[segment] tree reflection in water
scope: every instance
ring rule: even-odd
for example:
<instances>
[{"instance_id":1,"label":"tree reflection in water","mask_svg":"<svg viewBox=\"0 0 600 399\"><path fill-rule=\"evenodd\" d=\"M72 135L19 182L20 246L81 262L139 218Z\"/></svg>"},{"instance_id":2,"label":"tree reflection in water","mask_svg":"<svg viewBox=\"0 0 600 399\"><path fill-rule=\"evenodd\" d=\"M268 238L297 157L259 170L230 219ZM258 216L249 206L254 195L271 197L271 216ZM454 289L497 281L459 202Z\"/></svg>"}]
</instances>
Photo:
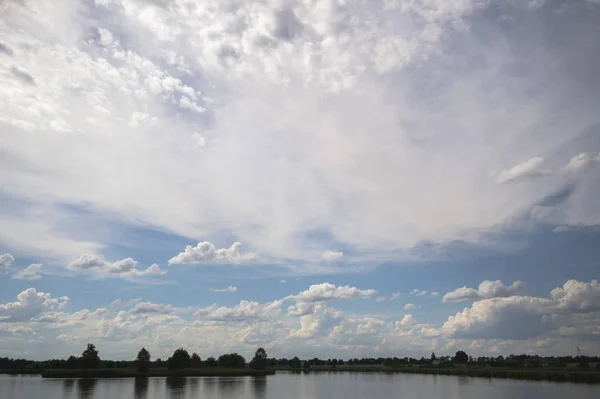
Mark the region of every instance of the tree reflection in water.
<instances>
[{"instance_id":1,"label":"tree reflection in water","mask_svg":"<svg viewBox=\"0 0 600 399\"><path fill-rule=\"evenodd\" d=\"M190 396L193 398L198 398L199 396L199 378L197 377L188 378L188 382L190 387Z\"/></svg>"},{"instance_id":2,"label":"tree reflection in water","mask_svg":"<svg viewBox=\"0 0 600 399\"><path fill-rule=\"evenodd\" d=\"M244 385L244 381L242 379L233 377L218 377L217 381L219 389L219 397L226 398L235 398L241 396L240 392L243 392Z\"/></svg>"},{"instance_id":3,"label":"tree reflection in water","mask_svg":"<svg viewBox=\"0 0 600 399\"><path fill-rule=\"evenodd\" d=\"M74 379L65 379L62 381L63 389L63 396L68 397L70 397L74 387L75 381Z\"/></svg>"},{"instance_id":4,"label":"tree reflection in water","mask_svg":"<svg viewBox=\"0 0 600 399\"><path fill-rule=\"evenodd\" d=\"M254 389L254 398L257 399L262 399L266 398L266 390L267 378L264 376L256 376L258 377L253 377L251 381Z\"/></svg>"},{"instance_id":5,"label":"tree reflection in water","mask_svg":"<svg viewBox=\"0 0 600 399\"><path fill-rule=\"evenodd\" d=\"M94 379L85 378L77 380L77 386L80 399L91 399L94 395L94 391L98 380Z\"/></svg>"},{"instance_id":6,"label":"tree reflection in water","mask_svg":"<svg viewBox=\"0 0 600 399\"><path fill-rule=\"evenodd\" d=\"M148 394L149 379L146 377L137 377L139 378L135 378L134 385L134 398L137 399L146 399Z\"/></svg>"},{"instance_id":7,"label":"tree reflection in water","mask_svg":"<svg viewBox=\"0 0 600 399\"><path fill-rule=\"evenodd\" d=\"M185 393L187 380L186 377L175 377L171 376L166 378L166 384L170 399L181 399L185 397Z\"/></svg>"}]
</instances>

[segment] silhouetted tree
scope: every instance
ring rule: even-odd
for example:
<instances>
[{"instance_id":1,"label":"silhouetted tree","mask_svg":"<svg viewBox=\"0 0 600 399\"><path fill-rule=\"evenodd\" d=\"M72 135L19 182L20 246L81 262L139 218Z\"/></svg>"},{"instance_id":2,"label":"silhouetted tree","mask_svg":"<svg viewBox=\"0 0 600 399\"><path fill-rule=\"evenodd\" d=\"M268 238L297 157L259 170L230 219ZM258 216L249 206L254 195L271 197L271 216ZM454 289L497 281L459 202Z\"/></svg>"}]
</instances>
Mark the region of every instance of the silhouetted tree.
<instances>
[{"instance_id":1,"label":"silhouetted tree","mask_svg":"<svg viewBox=\"0 0 600 399\"><path fill-rule=\"evenodd\" d=\"M469 359L468 355L463 351L457 351L453 360L457 363L467 363Z\"/></svg>"},{"instance_id":2,"label":"silhouetted tree","mask_svg":"<svg viewBox=\"0 0 600 399\"><path fill-rule=\"evenodd\" d=\"M200 356L196 353L194 352L191 357L191 367L196 368L200 368L202 365Z\"/></svg>"},{"instance_id":3,"label":"silhouetted tree","mask_svg":"<svg viewBox=\"0 0 600 399\"><path fill-rule=\"evenodd\" d=\"M137 357L135 361L137 365L137 369L138 373L147 373L149 369L150 359L151 361L151 356L149 352L143 347L138 353Z\"/></svg>"},{"instance_id":4,"label":"silhouetted tree","mask_svg":"<svg viewBox=\"0 0 600 399\"><path fill-rule=\"evenodd\" d=\"M84 369L93 369L97 368L100 362L99 353L96 349L95 345L88 343L86 350L82 354L82 361Z\"/></svg>"},{"instance_id":5,"label":"silhouetted tree","mask_svg":"<svg viewBox=\"0 0 600 399\"><path fill-rule=\"evenodd\" d=\"M210 356L212 357L208 357L205 361L205 366L208 367L216 367L217 365L217 361L214 357Z\"/></svg>"},{"instance_id":6,"label":"silhouetted tree","mask_svg":"<svg viewBox=\"0 0 600 399\"><path fill-rule=\"evenodd\" d=\"M67 368L70 369L75 369L78 367L79 359L76 357L72 355L68 358L67 363Z\"/></svg>"},{"instance_id":7,"label":"silhouetted tree","mask_svg":"<svg viewBox=\"0 0 600 399\"><path fill-rule=\"evenodd\" d=\"M432 361L430 362L432 362L436 360L437 360L436 356L434 352L432 352L430 360Z\"/></svg>"},{"instance_id":8,"label":"silhouetted tree","mask_svg":"<svg viewBox=\"0 0 600 399\"><path fill-rule=\"evenodd\" d=\"M188 352L184 348L180 348L175 350L172 356L167 360L168 368L171 370L189 368L191 362L191 358Z\"/></svg>"},{"instance_id":9,"label":"silhouetted tree","mask_svg":"<svg viewBox=\"0 0 600 399\"><path fill-rule=\"evenodd\" d=\"M218 364L220 367L231 368L245 368L246 364L244 357L236 353L232 353L230 354L225 354L220 356L218 360Z\"/></svg>"},{"instance_id":10,"label":"silhouetted tree","mask_svg":"<svg viewBox=\"0 0 600 399\"><path fill-rule=\"evenodd\" d=\"M264 348L260 347L256 351L254 356L249 365L250 368L258 370L263 370L266 368L268 359L267 358L267 354Z\"/></svg>"},{"instance_id":11,"label":"silhouetted tree","mask_svg":"<svg viewBox=\"0 0 600 399\"><path fill-rule=\"evenodd\" d=\"M291 363L292 369L300 369L301 365L301 362L299 358L298 357L294 357L290 362Z\"/></svg>"}]
</instances>

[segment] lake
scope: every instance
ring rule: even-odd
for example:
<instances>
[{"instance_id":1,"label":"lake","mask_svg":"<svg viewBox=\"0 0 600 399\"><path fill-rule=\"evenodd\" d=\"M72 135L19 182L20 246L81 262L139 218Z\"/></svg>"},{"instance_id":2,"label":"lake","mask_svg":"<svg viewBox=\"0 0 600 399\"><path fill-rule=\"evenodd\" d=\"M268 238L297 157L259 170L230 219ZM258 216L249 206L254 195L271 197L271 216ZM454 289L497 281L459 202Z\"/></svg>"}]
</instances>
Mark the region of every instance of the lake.
<instances>
[{"instance_id":1,"label":"lake","mask_svg":"<svg viewBox=\"0 0 600 399\"><path fill-rule=\"evenodd\" d=\"M593 385L464 377L406 374L342 373L280 374L264 377L160 377L144 379L43 379L39 376L27 375L20 376L0 375L0 398L7 399L181 399L201 398L206 399L348 399L352 398L385 399L395 398L408 399L416 398L431 399L503 399L507 398L526 399L563 399L568 397L580 399L600 399L600 385Z\"/></svg>"}]
</instances>

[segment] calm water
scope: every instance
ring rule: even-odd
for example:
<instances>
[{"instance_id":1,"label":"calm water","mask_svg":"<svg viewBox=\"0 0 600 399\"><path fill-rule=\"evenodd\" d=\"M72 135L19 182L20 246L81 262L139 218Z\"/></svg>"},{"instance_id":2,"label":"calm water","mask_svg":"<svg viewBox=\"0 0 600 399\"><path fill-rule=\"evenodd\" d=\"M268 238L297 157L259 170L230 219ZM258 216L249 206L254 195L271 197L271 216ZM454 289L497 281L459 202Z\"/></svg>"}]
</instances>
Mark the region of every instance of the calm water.
<instances>
[{"instance_id":1,"label":"calm water","mask_svg":"<svg viewBox=\"0 0 600 399\"><path fill-rule=\"evenodd\" d=\"M591 385L511 380L492 380L463 377L396 374L342 373L297 374L280 373L264 378L240 377L235 378L227 377L179 377L140 379L112 379L90 380L66 379L43 379L38 376L16 376L0 375L0 399L162 399L214 398L225 399L349 399L354 398L377 399L399 398L450 399L503 399L508 398L537 399L563 399L567 398L588 399L600 399L600 385Z\"/></svg>"}]
</instances>

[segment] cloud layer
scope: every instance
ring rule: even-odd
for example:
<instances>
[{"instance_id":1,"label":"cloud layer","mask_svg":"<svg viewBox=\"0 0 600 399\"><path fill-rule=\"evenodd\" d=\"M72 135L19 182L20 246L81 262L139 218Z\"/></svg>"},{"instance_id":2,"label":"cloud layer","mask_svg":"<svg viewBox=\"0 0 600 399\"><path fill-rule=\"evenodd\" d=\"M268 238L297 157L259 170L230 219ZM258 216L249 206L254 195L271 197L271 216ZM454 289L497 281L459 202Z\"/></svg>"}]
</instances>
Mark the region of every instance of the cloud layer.
<instances>
[{"instance_id":1,"label":"cloud layer","mask_svg":"<svg viewBox=\"0 0 600 399\"><path fill-rule=\"evenodd\" d=\"M355 287L340 287L321 284L333 295L313 294L318 290L313 286L299 294L263 303L245 299L232 306L178 307L168 304L137 300L128 301L118 300L103 308L65 311L70 298L57 298L30 288L18 293L16 301L0 304L0 350L22 348L28 356L51 357L77 350L91 340L99 344L107 357L133 356L141 345L150 349L154 356L166 356L182 345L206 357L226 351L237 351L249 355L258 346L265 346L273 356L335 357L388 355L395 353L418 356L431 351L447 353L466 347L469 353L475 355L503 354L530 351L557 355L571 353L570 343L577 341L582 350L591 353L598 349L598 327L600 319L600 283L570 280L551 291L549 298L517 295L480 299L438 324L422 322L421 316L404 312L384 316L367 312L351 312L331 307L334 296L339 301L350 301L362 297L357 294L348 295L343 292L368 292ZM286 301L293 301L287 312L282 309ZM415 309L408 303L404 310ZM36 337L37 343L31 344L31 337Z\"/></svg>"},{"instance_id":2,"label":"cloud layer","mask_svg":"<svg viewBox=\"0 0 600 399\"><path fill-rule=\"evenodd\" d=\"M548 196L569 187L570 193L543 222L568 225L598 223L597 191L599 142L589 139L598 123L599 82L590 71L600 65L594 42L581 39L597 36L597 6L576 3L559 15L550 3L533 8L511 1L495 9L480 1L373 1L366 5L352 1L282 1L212 3L178 0L163 4L136 0L7 3L2 18L0 56L3 191L18 203L28 202L28 212L1 212L0 239L12 248L62 259L83 253L98 254L116 232L66 228L59 216L82 204L102 216L187 237L237 243L219 250L207 240L171 258L171 264L248 260L254 252L269 262L331 260L351 263L400 256L421 243L443 243L458 240L481 242L490 226L505 226ZM50 231L54 245L31 239ZM550 29L547 14L562 21ZM542 35L555 29L560 41ZM243 242L249 251L241 256L237 242ZM353 251L332 251L333 245Z\"/></svg>"}]
</instances>

